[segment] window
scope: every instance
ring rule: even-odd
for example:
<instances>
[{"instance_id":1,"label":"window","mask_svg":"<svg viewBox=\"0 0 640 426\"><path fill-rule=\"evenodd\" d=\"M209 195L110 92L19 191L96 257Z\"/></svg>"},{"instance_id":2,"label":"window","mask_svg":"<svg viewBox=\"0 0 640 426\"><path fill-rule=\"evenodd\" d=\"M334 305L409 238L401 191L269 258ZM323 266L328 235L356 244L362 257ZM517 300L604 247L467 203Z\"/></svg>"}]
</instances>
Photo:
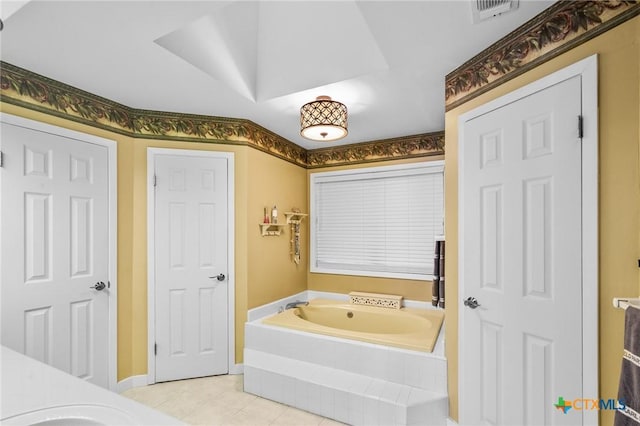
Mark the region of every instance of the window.
<instances>
[{"instance_id":1,"label":"window","mask_svg":"<svg viewBox=\"0 0 640 426\"><path fill-rule=\"evenodd\" d=\"M311 272L427 280L432 278L433 269L434 237L443 233L443 161L333 172L313 173L310 178L311 212Z\"/></svg>"}]
</instances>

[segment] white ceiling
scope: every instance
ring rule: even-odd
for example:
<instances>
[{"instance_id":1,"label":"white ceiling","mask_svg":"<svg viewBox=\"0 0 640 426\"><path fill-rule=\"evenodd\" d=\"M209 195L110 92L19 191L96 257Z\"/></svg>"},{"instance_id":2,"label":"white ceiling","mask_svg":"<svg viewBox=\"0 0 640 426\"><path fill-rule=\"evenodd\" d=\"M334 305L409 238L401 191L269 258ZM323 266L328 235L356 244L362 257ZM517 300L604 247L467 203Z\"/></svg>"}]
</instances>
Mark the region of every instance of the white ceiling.
<instances>
[{"instance_id":1,"label":"white ceiling","mask_svg":"<svg viewBox=\"0 0 640 426\"><path fill-rule=\"evenodd\" d=\"M14 2L1 0L0 15L6 25L0 35L0 58L4 61L134 108L249 119L305 148L315 148L444 130L444 79L446 74L551 5L554 1L521 0L517 10L477 24L472 24L471 1L46 1ZM299 107L320 95L327 95L346 104L349 111L349 135L342 140L330 143L308 141L299 135Z\"/></svg>"}]
</instances>

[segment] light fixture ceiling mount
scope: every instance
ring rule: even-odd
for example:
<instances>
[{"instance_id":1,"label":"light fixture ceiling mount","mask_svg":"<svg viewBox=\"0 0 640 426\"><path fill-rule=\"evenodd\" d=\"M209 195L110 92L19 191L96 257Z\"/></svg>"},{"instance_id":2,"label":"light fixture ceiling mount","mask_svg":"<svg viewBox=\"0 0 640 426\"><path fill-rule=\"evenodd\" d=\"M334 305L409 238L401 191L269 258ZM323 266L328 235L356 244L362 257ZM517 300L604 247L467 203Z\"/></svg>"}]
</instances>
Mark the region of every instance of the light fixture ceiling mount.
<instances>
[{"instance_id":1,"label":"light fixture ceiling mount","mask_svg":"<svg viewBox=\"0 0 640 426\"><path fill-rule=\"evenodd\" d=\"M318 96L315 101L310 102L302 106L300 110L301 136L311 140L320 141L334 141L342 138L346 136L348 132L347 127L347 107L343 104L333 100L328 96Z\"/></svg>"}]
</instances>

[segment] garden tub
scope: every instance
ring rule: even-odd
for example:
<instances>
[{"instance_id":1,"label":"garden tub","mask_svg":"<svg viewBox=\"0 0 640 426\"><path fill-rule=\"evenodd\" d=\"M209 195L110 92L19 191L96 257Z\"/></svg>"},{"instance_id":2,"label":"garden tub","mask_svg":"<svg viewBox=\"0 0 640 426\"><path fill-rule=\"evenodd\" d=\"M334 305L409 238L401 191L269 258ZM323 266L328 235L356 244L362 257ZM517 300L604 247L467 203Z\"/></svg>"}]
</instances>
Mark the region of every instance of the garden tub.
<instances>
[{"instance_id":1,"label":"garden tub","mask_svg":"<svg viewBox=\"0 0 640 426\"><path fill-rule=\"evenodd\" d=\"M307 305L286 310L263 320L264 324L279 326L314 333L407 349L432 353L444 318L444 311L433 309L415 309L409 308L393 309L351 304L346 302L322 299L314 299Z\"/></svg>"}]
</instances>

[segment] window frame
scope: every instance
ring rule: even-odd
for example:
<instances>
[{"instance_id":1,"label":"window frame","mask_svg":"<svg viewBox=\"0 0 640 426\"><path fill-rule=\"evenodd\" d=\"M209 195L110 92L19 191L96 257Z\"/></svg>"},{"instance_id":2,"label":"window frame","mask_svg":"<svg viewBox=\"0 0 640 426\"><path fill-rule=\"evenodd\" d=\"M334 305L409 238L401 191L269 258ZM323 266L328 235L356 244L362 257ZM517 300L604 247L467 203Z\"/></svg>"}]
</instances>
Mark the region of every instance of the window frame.
<instances>
[{"instance_id":1,"label":"window frame","mask_svg":"<svg viewBox=\"0 0 640 426\"><path fill-rule=\"evenodd\" d=\"M336 269L317 266L316 251L317 214L318 209L317 202L317 186L320 181L339 180L343 177L358 175L371 175L375 173L395 173L405 171L409 173L417 171L427 171L431 173L442 173L443 180L442 197L443 195L442 218L443 225L442 230L444 232L444 159L432 161L384 166L379 166L311 173L309 180L310 188L309 192L310 196L309 202L310 208L310 250L309 267L311 273L357 276L365 276L379 278L387 278L423 281L433 281L433 274L406 273L351 269Z\"/></svg>"}]
</instances>

